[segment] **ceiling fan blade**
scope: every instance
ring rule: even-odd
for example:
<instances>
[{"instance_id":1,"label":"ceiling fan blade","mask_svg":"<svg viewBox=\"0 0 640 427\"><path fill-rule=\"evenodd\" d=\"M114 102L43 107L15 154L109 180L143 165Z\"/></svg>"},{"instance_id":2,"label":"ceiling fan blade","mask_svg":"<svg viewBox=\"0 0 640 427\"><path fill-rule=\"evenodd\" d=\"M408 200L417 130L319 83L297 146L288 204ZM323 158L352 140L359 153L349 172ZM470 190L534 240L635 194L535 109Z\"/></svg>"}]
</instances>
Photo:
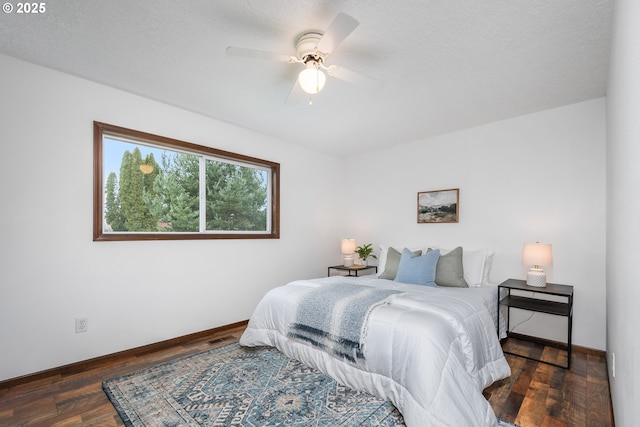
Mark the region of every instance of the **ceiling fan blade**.
<instances>
[{"instance_id":1,"label":"ceiling fan blade","mask_svg":"<svg viewBox=\"0 0 640 427\"><path fill-rule=\"evenodd\" d=\"M380 90L384 85L384 81L350 70L346 68L333 65L333 66L327 68L327 73L331 76L352 84L362 87L368 90Z\"/></svg>"},{"instance_id":2,"label":"ceiling fan blade","mask_svg":"<svg viewBox=\"0 0 640 427\"><path fill-rule=\"evenodd\" d=\"M230 46L226 50L229 55L245 57L279 61L280 62L289 62L287 63L299 62L297 58L294 56L278 53L249 49Z\"/></svg>"},{"instance_id":3,"label":"ceiling fan blade","mask_svg":"<svg viewBox=\"0 0 640 427\"><path fill-rule=\"evenodd\" d=\"M359 21L348 15L343 13L339 13L327 29L322 37L318 42L316 48L318 51L327 55L331 53L349 34L355 30L359 24Z\"/></svg>"}]
</instances>

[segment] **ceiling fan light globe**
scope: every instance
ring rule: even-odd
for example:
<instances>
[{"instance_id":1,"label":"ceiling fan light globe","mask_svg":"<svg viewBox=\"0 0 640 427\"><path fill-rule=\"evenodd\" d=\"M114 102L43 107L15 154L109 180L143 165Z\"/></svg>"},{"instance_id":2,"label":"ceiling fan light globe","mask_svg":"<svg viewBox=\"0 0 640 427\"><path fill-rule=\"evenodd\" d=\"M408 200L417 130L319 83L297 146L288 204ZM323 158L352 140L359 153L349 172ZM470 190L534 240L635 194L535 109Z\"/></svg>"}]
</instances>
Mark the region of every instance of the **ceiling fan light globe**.
<instances>
[{"instance_id":1,"label":"ceiling fan light globe","mask_svg":"<svg viewBox=\"0 0 640 427\"><path fill-rule=\"evenodd\" d=\"M304 91L309 94L316 94L322 90L324 86L326 81L326 77L324 73L312 65L301 72L298 77L299 84Z\"/></svg>"}]
</instances>

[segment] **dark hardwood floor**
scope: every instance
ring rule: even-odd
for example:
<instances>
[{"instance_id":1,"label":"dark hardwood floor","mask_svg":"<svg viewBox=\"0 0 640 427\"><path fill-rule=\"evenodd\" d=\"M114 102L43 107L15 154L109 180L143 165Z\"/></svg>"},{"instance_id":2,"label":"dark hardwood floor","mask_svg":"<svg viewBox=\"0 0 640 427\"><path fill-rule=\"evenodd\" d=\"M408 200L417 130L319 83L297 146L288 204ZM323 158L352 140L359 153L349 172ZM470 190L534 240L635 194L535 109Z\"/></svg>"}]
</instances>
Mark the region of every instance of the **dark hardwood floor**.
<instances>
[{"instance_id":1,"label":"dark hardwood floor","mask_svg":"<svg viewBox=\"0 0 640 427\"><path fill-rule=\"evenodd\" d=\"M512 355L505 354L512 371L512 376L495 383L483 391L498 417L525 427L550 426L614 426L614 421L607 374L606 358L605 353L573 348L570 370ZM504 350L565 366L567 361L567 352L557 348L510 338L503 343Z\"/></svg>"},{"instance_id":2,"label":"dark hardwood floor","mask_svg":"<svg viewBox=\"0 0 640 427\"><path fill-rule=\"evenodd\" d=\"M238 339L245 328L242 326L205 335L162 349L142 349L136 353L105 358L81 370L66 370L61 374L42 377L32 381L0 385L0 426L50 426L59 427L82 426L120 426L124 425L101 388L102 380L122 375L169 360L198 352ZM605 358L597 353L573 351L571 371L507 354L513 375L488 387L484 393L499 417L525 427L544 426L613 426ZM563 364L567 353L550 347L517 342L511 339L504 345L517 346L518 350L537 357L541 354Z\"/></svg>"}]
</instances>

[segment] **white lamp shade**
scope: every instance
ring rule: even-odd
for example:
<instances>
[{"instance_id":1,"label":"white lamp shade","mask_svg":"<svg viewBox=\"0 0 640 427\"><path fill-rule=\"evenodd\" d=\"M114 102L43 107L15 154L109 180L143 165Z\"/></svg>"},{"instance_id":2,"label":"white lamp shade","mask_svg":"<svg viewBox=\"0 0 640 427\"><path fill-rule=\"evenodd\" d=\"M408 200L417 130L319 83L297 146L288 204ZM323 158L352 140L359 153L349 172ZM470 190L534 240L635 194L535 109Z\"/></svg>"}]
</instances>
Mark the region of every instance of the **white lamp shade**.
<instances>
[{"instance_id":1,"label":"white lamp shade","mask_svg":"<svg viewBox=\"0 0 640 427\"><path fill-rule=\"evenodd\" d=\"M341 253L345 255L353 254L355 251L356 247L356 243L355 239L342 239L341 246Z\"/></svg>"},{"instance_id":2,"label":"white lamp shade","mask_svg":"<svg viewBox=\"0 0 640 427\"><path fill-rule=\"evenodd\" d=\"M299 84L304 91L310 94L315 94L321 91L324 86L326 81L326 77L324 73L316 67L315 63L309 62L306 69L301 72L298 77Z\"/></svg>"},{"instance_id":3,"label":"white lamp shade","mask_svg":"<svg viewBox=\"0 0 640 427\"><path fill-rule=\"evenodd\" d=\"M530 266L549 266L553 264L552 259L552 244L532 243L524 244L523 255L522 261L523 265Z\"/></svg>"}]
</instances>

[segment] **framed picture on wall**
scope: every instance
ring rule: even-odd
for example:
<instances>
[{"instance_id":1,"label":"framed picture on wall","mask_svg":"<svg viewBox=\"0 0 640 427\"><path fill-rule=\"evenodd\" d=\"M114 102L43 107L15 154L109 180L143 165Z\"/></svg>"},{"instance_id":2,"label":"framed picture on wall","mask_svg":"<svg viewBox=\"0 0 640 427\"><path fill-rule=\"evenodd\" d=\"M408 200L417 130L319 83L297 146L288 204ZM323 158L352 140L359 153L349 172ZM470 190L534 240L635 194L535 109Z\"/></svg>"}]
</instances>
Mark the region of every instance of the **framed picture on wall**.
<instances>
[{"instance_id":1,"label":"framed picture on wall","mask_svg":"<svg viewBox=\"0 0 640 427\"><path fill-rule=\"evenodd\" d=\"M459 214L459 189L450 189L444 190L418 192L417 197L417 223L458 223Z\"/></svg>"}]
</instances>

